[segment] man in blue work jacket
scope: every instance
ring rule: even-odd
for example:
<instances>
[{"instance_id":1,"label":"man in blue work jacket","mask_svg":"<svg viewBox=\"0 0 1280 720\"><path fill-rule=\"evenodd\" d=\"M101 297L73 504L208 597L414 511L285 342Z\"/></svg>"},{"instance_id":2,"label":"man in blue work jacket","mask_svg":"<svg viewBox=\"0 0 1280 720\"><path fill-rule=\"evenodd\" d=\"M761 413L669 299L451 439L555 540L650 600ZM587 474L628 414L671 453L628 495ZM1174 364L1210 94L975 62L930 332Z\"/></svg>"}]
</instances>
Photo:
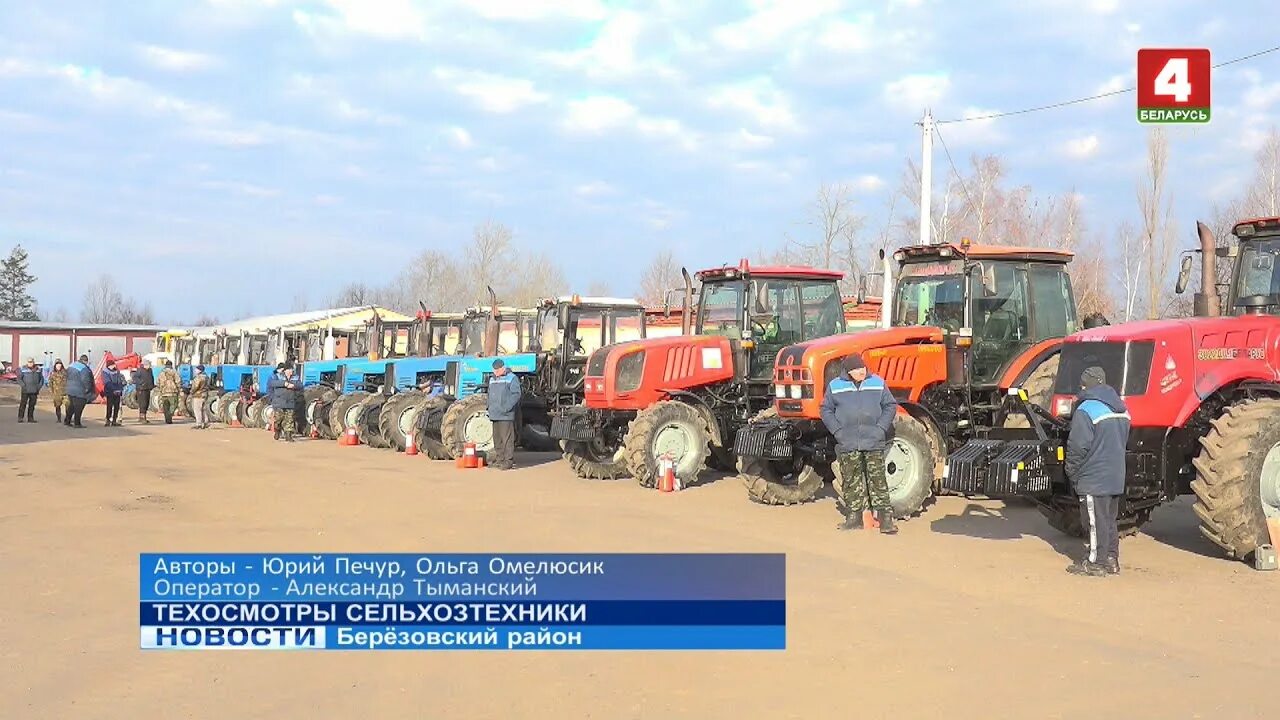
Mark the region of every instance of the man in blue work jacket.
<instances>
[{"instance_id":1,"label":"man in blue work jacket","mask_svg":"<svg viewBox=\"0 0 1280 720\"><path fill-rule=\"evenodd\" d=\"M499 358L493 361L493 373L489 380L487 395L487 407L488 415L493 427L493 440L494 446L489 459L489 466L501 470L509 470L513 468L513 459L515 447L515 421L521 398L521 388L519 378L507 369L503 360Z\"/></svg>"},{"instance_id":2,"label":"man in blue work jacket","mask_svg":"<svg viewBox=\"0 0 1280 720\"><path fill-rule=\"evenodd\" d=\"M1126 450L1131 422L1127 408L1114 388L1106 384L1106 372L1100 367L1094 366L1086 369L1081 376L1082 391L1073 415L1067 443L1065 470L1080 500L1083 526L1086 530L1089 544L1087 556L1069 566L1066 571L1076 575L1099 576L1119 573L1117 514L1125 490Z\"/></svg>"},{"instance_id":3,"label":"man in blue work jacket","mask_svg":"<svg viewBox=\"0 0 1280 720\"><path fill-rule=\"evenodd\" d=\"M837 455L842 481L840 491L845 517L844 522L837 526L842 531L863 528L862 512L869 507L876 512L882 534L897 533L885 475L884 454L890 439L897 403L881 377L868 373L863 359L856 354L845 360L843 373L830 382L821 407L821 419L835 439Z\"/></svg>"}]
</instances>

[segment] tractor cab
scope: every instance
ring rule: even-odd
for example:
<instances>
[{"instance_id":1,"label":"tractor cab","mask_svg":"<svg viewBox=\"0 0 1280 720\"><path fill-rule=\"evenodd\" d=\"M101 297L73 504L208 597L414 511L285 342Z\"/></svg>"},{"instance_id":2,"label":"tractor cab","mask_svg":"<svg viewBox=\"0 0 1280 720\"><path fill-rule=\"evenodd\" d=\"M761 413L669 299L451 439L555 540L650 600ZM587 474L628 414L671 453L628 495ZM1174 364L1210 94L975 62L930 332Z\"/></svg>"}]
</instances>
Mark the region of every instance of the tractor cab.
<instances>
[{"instance_id":1,"label":"tractor cab","mask_svg":"<svg viewBox=\"0 0 1280 720\"><path fill-rule=\"evenodd\" d=\"M549 400L575 402L582 395L588 358L601 347L621 342L642 339L646 336L645 310L643 306L633 299L575 296L546 299L538 309L536 320L537 333L531 338L529 349L544 356L537 383L537 394Z\"/></svg>"},{"instance_id":2,"label":"tractor cab","mask_svg":"<svg viewBox=\"0 0 1280 720\"><path fill-rule=\"evenodd\" d=\"M900 266L892 318L895 327L937 327L943 332L948 348L969 353L969 379L976 385L995 385L1010 363L1037 344L1076 332L1078 324L1067 266L1072 254L1050 250L962 244L958 246L920 246L904 248L894 255Z\"/></svg>"},{"instance_id":3,"label":"tractor cab","mask_svg":"<svg viewBox=\"0 0 1280 720\"><path fill-rule=\"evenodd\" d=\"M1235 266L1231 285L1227 300L1227 315L1280 315L1280 222L1280 218L1250 220L1238 223L1232 231L1239 241Z\"/></svg>"}]
</instances>

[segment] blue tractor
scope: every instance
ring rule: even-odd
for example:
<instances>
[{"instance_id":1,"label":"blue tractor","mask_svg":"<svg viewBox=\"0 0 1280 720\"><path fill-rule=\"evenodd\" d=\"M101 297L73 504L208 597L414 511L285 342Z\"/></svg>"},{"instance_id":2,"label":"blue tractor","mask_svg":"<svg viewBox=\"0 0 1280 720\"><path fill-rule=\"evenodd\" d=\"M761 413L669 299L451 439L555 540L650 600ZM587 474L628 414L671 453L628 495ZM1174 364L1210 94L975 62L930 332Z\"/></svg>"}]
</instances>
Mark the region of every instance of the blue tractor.
<instances>
[{"instance_id":1,"label":"blue tractor","mask_svg":"<svg viewBox=\"0 0 1280 720\"><path fill-rule=\"evenodd\" d=\"M493 305L485 312L473 311L471 315L476 321L464 335L464 351L476 346L481 352L451 361L446 372L443 396L418 413L418 444L432 457L455 458L468 443L474 443L480 453L493 449L492 425L487 412L487 386L495 359L501 358L508 369L519 377L523 396L517 420L519 444L529 450L548 450L557 448L549 433L550 415L555 409L581 403L586 360L590 353L607 344L645 337L644 307L632 299L570 297L547 299L536 310L505 311Z\"/></svg>"}]
</instances>

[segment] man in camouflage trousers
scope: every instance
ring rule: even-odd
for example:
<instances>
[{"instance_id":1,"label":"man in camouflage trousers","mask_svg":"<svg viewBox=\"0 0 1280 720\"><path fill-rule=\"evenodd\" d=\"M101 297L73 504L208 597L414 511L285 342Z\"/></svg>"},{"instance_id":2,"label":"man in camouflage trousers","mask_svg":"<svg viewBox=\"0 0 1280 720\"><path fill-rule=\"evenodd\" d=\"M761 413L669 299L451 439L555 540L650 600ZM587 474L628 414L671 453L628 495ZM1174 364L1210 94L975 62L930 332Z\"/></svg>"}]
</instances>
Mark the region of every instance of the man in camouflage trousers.
<instances>
[{"instance_id":1,"label":"man in camouflage trousers","mask_svg":"<svg viewBox=\"0 0 1280 720\"><path fill-rule=\"evenodd\" d=\"M298 404L298 397L302 388L301 378L296 376L292 364L285 364L283 369L269 379L268 388L269 396L273 411L274 438L278 441L283 433L285 442L293 442L297 428L295 414Z\"/></svg>"},{"instance_id":2,"label":"man in camouflage trousers","mask_svg":"<svg viewBox=\"0 0 1280 720\"><path fill-rule=\"evenodd\" d=\"M884 472L884 454L890 438L898 404L881 378L868 372L861 357L854 354L844 362L843 373L830 382L821 409L822 421L835 439L841 478L841 496L846 520L837 527L843 531L863 528L862 512L869 508L876 512L882 534L897 533Z\"/></svg>"},{"instance_id":3,"label":"man in camouflage trousers","mask_svg":"<svg viewBox=\"0 0 1280 720\"><path fill-rule=\"evenodd\" d=\"M164 368L156 382L156 387L159 394L160 403L165 419L165 424L172 424L174 415L178 408L181 390L181 382L178 374L173 368L171 360L165 360Z\"/></svg>"}]
</instances>

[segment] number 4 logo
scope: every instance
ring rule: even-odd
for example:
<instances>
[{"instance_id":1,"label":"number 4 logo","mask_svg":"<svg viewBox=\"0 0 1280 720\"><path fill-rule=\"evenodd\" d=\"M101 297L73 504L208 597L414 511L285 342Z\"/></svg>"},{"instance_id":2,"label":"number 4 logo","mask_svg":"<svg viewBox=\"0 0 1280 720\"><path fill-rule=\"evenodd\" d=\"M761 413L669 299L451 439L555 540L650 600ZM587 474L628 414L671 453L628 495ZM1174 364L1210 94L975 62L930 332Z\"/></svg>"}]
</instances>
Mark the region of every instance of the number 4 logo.
<instances>
[{"instance_id":1,"label":"number 4 logo","mask_svg":"<svg viewBox=\"0 0 1280 720\"><path fill-rule=\"evenodd\" d=\"M1211 63L1209 49L1143 49L1138 52L1137 71L1138 121L1145 123L1204 123L1209 121L1211 104Z\"/></svg>"},{"instance_id":2,"label":"number 4 logo","mask_svg":"<svg viewBox=\"0 0 1280 720\"><path fill-rule=\"evenodd\" d=\"M1184 57L1175 57L1169 59L1154 80L1154 91L1157 96L1173 96L1176 103L1187 103L1191 96L1192 87L1189 78L1189 59Z\"/></svg>"}]
</instances>

